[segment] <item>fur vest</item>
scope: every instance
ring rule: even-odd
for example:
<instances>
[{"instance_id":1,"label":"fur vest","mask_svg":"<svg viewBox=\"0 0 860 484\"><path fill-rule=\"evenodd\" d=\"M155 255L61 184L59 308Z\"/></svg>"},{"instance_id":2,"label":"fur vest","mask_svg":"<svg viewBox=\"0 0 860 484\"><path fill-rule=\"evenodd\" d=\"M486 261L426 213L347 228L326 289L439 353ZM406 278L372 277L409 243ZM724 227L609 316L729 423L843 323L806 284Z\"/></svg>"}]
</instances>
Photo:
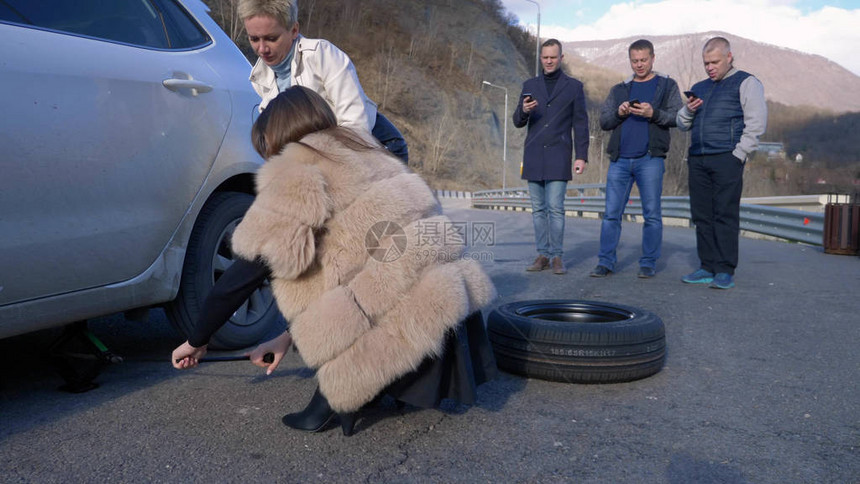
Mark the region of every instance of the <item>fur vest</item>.
<instances>
[{"instance_id":1,"label":"fur vest","mask_svg":"<svg viewBox=\"0 0 860 484\"><path fill-rule=\"evenodd\" d=\"M258 196L233 234L233 251L250 260L261 258L270 267L272 288L280 310L290 323L290 332L305 363L316 370L320 389L336 412L356 411L396 379L416 369L425 357L439 354L447 330L496 297L492 283L477 263L461 257L466 242L452 233L451 221L443 215L437 199L423 180L391 156L379 151L359 152L346 147L329 133L317 132L291 144L261 167L256 178Z\"/></svg>"}]
</instances>

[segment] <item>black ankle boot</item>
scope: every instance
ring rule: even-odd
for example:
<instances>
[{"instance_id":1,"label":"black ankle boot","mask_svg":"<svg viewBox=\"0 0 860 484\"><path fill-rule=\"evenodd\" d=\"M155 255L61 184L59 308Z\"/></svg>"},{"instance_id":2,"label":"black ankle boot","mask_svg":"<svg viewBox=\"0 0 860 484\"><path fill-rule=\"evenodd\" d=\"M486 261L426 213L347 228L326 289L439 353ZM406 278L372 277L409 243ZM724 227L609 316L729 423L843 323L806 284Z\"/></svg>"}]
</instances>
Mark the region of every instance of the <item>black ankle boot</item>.
<instances>
[{"instance_id":1,"label":"black ankle boot","mask_svg":"<svg viewBox=\"0 0 860 484\"><path fill-rule=\"evenodd\" d=\"M340 420L344 436L352 435L354 426L356 419L356 413L340 414L336 414L331 408L327 400L317 387L313 397L304 410L300 412L285 415L282 419L283 424L289 427L310 432L319 432L325 430L328 425L333 421L336 415Z\"/></svg>"},{"instance_id":2,"label":"black ankle boot","mask_svg":"<svg viewBox=\"0 0 860 484\"><path fill-rule=\"evenodd\" d=\"M338 414L339 419L341 424L342 430L344 436L351 436L353 433L354 427L357 417L357 412L351 412L353 413L342 414Z\"/></svg>"}]
</instances>

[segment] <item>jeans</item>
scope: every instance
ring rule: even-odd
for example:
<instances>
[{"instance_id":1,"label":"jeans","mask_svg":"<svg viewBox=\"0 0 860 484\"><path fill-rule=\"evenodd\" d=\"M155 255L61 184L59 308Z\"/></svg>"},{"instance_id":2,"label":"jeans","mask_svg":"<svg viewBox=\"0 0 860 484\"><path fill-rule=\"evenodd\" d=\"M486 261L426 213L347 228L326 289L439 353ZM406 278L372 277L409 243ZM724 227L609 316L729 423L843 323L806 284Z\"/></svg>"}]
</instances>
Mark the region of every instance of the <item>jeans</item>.
<instances>
[{"instance_id":1,"label":"jeans","mask_svg":"<svg viewBox=\"0 0 860 484\"><path fill-rule=\"evenodd\" d=\"M563 242L565 219L564 201L567 189L567 180L550 180L548 181L529 181L528 183L531 201L536 243L538 253L549 258L563 256Z\"/></svg>"},{"instance_id":2,"label":"jeans","mask_svg":"<svg viewBox=\"0 0 860 484\"><path fill-rule=\"evenodd\" d=\"M691 218L696 227L697 249L702 269L715 273L727 273L733 275L738 263L739 229L739 209L743 186L744 163L729 152L721 154L698 156L690 156L688 160Z\"/></svg>"},{"instance_id":3,"label":"jeans","mask_svg":"<svg viewBox=\"0 0 860 484\"><path fill-rule=\"evenodd\" d=\"M376 121L371 134L391 153L402 160L404 164L408 164L408 148L405 140L397 128L381 113L377 112Z\"/></svg>"},{"instance_id":4,"label":"jeans","mask_svg":"<svg viewBox=\"0 0 860 484\"><path fill-rule=\"evenodd\" d=\"M639 190L643 210L644 222L642 237L642 255L639 261L640 267L656 268L656 262L661 254L662 230L661 198L664 170L664 158L652 157L647 154L638 158L621 158L610 164L607 175L605 212L601 226L600 241L599 264L614 271L617 260L616 251L621 232L621 217L627 204L634 181Z\"/></svg>"}]
</instances>

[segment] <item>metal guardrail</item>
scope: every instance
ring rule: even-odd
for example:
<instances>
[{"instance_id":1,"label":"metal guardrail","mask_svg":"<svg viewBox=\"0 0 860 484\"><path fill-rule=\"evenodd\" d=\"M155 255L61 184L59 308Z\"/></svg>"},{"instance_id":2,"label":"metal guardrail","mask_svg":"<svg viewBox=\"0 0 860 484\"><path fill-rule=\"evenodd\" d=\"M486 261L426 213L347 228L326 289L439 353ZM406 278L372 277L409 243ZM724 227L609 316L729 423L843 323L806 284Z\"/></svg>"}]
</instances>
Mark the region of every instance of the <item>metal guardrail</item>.
<instances>
[{"instance_id":1,"label":"metal guardrail","mask_svg":"<svg viewBox=\"0 0 860 484\"><path fill-rule=\"evenodd\" d=\"M472 195L471 192L459 191L438 189L434 191L437 197L442 198L461 198L466 199L471 198Z\"/></svg>"},{"instance_id":2,"label":"metal guardrail","mask_svg":"<svg viewBox=\"0 0 860 484\"><path fill-rule=\"evenodd\" d=\"M784 239L819 246L823 245L824 214L777 207L751 204L740 204L740 226L742 230ZM526 210L532 208L527 187L473 192L471 200L473 208L509 208ZM605 196L584 196L587 191L596 190L602 194L605 188L603 184L589 184L585 185L569 185L564 209L568 212L578 212L581 217L582 212L595 213L602 217L605 207ZM690 220L689 197L661 197L663 218L674 218ZM642 215L642 207L639 197L632 197L625 209L625 215Z\"/></svg>"}]
</instances>

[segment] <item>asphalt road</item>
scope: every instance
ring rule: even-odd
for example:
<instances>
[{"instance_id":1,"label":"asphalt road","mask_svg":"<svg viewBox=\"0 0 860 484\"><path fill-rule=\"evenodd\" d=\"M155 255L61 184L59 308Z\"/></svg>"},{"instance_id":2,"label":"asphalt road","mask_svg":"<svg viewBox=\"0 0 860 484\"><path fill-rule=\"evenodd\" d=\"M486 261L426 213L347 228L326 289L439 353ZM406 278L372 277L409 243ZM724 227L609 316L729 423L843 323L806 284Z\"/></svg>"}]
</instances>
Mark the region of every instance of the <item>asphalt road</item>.
<instances>
[{"instance_id":1,"label":"asphalt road","mask_svg":"<svg viewBox=\"0 0 860 484\"><path fill-rule=\"evenodd\" d=\"M362 415L355 435L347 439L336 430L310 435L282 427L280 416L303 408L316 386L313 377L294 353L271 378L246 362L211 363L183 373L169 367L169 353L182 339L155 309L145 323L126 321L119 315L91 321L92 331L126 362L109 366L97 380L101 387L84 394L58 392L61 381L42 357L56 330L0 340L0 482L562 482L611 483L860 483L860 290L860 257L825 255L820 248L743 238L736 288L726 292L681 284L679 278L696 267L694 230L666 226L658 277L643 281L636 277L641 225L624 223L619 272L601 280L586 276L596 263L600 221L568 218L566 229L566 276L522 271L534 257L530 214L470 210L460 201L446 200L446 211L457 221L492 229L470 247L496 282L500 303L526 299L557 298L609 301L645 308L659 315L666 325L668 354L665 369L649 378L625 384L581 385L531 380L506 374L482 387L476 407L449 404L440 410L396 409L389 400Z\"/></svg>"}]
</instances>

